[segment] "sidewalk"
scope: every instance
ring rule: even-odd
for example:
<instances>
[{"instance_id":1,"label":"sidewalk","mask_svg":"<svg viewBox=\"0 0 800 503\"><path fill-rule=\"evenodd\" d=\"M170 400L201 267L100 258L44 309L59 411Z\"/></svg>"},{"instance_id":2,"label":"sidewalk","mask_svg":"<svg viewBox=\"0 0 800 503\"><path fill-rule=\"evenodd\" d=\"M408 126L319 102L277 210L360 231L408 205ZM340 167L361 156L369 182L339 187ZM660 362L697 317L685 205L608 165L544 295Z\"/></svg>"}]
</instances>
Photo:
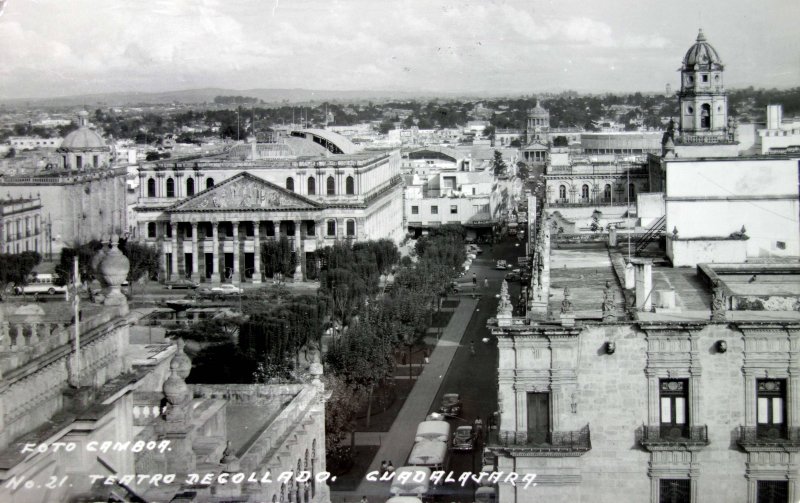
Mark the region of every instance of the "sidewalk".
<instances>
[{"instance_id":1,"label":"sidewalk","mask_svg":"<svg viewBox=\"0 0 800 503\"><path fill-rule=\"evenodd\" d=\"M389 432L379 434L378 438L370 438L373 442L379 439L380 447L371 464L369 471L378 471L382 460L391 460L396 468L404 465L413 445L417 424L425 419L458 347L478 302L478 300L462 297L460 304L455 310L449 323L443 330L442 337L430 356L430 361L419 376L415 385L400 411ZM357 490L352 492L341 492L331 491L331 501L335 503L357 503L364 494L372 501L382 501L389 498L388 483L381 483L362 481ZM335 482L329 486L335 488ZM363 434L357 434L357 439Z\"/></svg>"}]
</instances>

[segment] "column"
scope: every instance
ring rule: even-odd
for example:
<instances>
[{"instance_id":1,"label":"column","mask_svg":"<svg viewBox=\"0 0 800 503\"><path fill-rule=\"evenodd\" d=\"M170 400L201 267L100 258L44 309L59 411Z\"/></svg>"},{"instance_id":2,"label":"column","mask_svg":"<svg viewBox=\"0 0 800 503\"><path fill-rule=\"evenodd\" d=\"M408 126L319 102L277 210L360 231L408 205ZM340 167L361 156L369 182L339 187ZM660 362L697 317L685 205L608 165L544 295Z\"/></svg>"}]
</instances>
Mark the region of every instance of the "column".
<instances>
[{"instance_id":1,"label":"column","mask_svg":"<svg viewBox=\"0 0 800 503\"><path fill-rule=\"evenodd\" d=\"M163 272L163 274L160 274L160 278L168 279L167 271L169 271L169 265L167 254L167 242L166 237L161 240L161 269ZM166 225L170 225L168 222Z\"/></svg>"},{"instance_id":2,"label":"column","mask_svg":"<svg viewBox=\"0 0 800 503\"><path fill-rule=\"evenodd\" d=\"M199 252L198 245L198 226L197 222L191 222L192 238L192 249L191 278L196 281L199 279L198 270L198 256Z\"/></svg>"},{"instance_id":3,"label":"column","mask_svg":"<svg viewBox=\"0 0 800 503\"><path fill-rule=\"evenodd\" d=\"M179 253L178 246L178 227L177 223L168 223L171 227L172 244L171 265L171 273L170 280L175 280L178 276L178 257Z\"/></svg>"},{"instance_id":4,"label":"column","mask_svg":"<svg viewBox=\"0 0 800 503\"><path fill-rule=\"evenodd\" d=\"M239 243L239 221L233 221L231 222L233 229L233 268L231 278L232 282L241 282L241 278L240 271L241 269L239 261L240 260Z\"/></svg>"},{"instance_id":5,"label":"column","mask_svg":"<svg viewBox=\"0 0 800 503\"><path fill-rule=\"evenodd\" d=\"M304 249L302 233L302 220L294 220L295 232L295 247L294 245L297 263L295 268L294 277L294 281L303 281L305 274L305 268Z\"/></svg>"},{"instance_id":6,"label":"column","mask_svg":"<svg viewBox=\"0 0 800 503\"><path fill-rule=\"evenodd\" d=\"M261 283L260 247L261 247L259 229L260 225L260 221L252 221L253 229L253 238L254 260L253 283Z\"/></svg>"},{"instance_id":7,"label":"column","mask_svg":"<svg viewBox=\"0 0 800 503\"><path fill-rule=\"evenodd\" d=\"M278 241L280 237L280 220L277 220L273 222L274 230L274 236L276 241Z\"/></svg>"},{"instance_id":8,"label":"column","mask_svg":"<svg viewBox=\"0 0 800 503\"><path fill-rule=\"evenodd\" d=\"M146 177L145 173L140 172L139 175L139 181L140 197L142 198L146 197L147 192L146 191Z\"/></svg>"},{"instance_id":9,"label":"column","mask_svg":"<svg viewBox=\"0 0 800 503\"><path fill-rule=\"evenodd\" d=\"M183 173L174 173L174 193L176 199L181 199L183 196L184 185L183 180Z\"/></svg>"},{"instance_id":10,"label":"column","mask_svg":"<svg viewBox=\"0 0 800 503\"><path fill-rule=\"evenodd\" d=\"M165 181L164 172L160 172L156 174L156 197L165 197L165 186L164 188Z\"/></svg>"},{"instance_id":11,"label":"column","mask_svg":"<svg viewBox=\"0 0 800 503\"><path fill-rule=\"evenodd\" d=\"M220 282L219 265L219 252L218 229L218 223L215 219L211 222L212 232L212 250L213 254L212 265L212 282Z\"/></svg>"}]
</instances>

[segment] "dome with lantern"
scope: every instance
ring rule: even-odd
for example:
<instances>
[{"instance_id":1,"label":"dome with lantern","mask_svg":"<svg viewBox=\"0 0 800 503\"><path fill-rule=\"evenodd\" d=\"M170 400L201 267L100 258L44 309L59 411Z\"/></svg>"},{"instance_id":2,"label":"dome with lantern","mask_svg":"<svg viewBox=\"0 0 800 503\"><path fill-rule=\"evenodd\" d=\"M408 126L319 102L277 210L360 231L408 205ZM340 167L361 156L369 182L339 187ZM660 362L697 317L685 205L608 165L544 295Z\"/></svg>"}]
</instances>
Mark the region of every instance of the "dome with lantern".
<instances>
[{"instance_id":1,"label":"dome with lantern","mask_svg":"<svg viewBox=\"0 0 800 503\"><path fill-rule=\"evenodd\" d=\"M695 43L686 53L683 60L683 67L686 69L692 69L699 65L704 68L722 69L722 62L717 52L711 44L707 40L701 28L700 29Z\"/></svg>"},{"instance_id":2,"label":"dome with lantern","mask_svg":"<svg viewBox=\"0 0 800 503\"><path fill-rule=\"evenodd\" d=\"M77 150L106 149L108 146L101 136L92 128L88 124L88 114L85 110L78 113L78 129L73 131L66 135L61 144L61 148L73 151Z\"/></svg>"}]
</instances>

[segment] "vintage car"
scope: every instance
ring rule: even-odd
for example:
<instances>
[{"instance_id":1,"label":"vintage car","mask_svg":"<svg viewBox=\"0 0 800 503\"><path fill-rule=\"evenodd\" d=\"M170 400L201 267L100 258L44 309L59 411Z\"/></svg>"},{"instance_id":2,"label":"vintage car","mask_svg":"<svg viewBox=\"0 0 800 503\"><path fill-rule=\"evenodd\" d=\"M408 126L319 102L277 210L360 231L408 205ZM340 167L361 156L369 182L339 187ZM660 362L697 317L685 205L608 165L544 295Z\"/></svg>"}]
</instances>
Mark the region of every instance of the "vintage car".
<instances>
[{"instance_id":1,"label":"vintage car","mask_svg":"<svg viewBox=\"0 0 800 503\"><path fill-rule=\"evenodd\" d=\"M472 426L468 425L464 426L459 426L453 434L452 443L452 450L471 451L475 448L475 434Z\"/></svg>"},{"instance_id":2,"label":"vintage car","mask_svg":"<svg viewBox=\"0 0 800 503\"><path fill-rule=\"evenodd\" d=\"M453 417L457 416L461 413L462 405L459 394L452 393L448 393L443 395L441 404L440 409L440 413L448 417Z\"/></svg>"}]
</instances>

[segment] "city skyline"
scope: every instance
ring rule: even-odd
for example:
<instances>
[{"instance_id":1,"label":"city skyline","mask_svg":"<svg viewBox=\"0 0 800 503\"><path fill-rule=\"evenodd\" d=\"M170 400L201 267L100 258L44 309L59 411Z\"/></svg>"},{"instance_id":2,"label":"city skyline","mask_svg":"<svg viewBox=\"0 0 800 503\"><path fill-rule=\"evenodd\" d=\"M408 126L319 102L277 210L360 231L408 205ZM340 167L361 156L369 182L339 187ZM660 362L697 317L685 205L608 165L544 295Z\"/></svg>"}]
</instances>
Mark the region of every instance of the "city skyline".
<instances>
[{"instance_id":1,"label":"city skyline","mask_svg":"<svg viewBox=\"0 0 800 503\"><path fill-rule=\"evenodd\" d=\"M335 2L264 3L247 0L155 1L147 11L137 5L81 0L68 3L50 0L8 1L0 21L0 45L9 48L0 75L0 99L49 97L112 92L159 92L210 87L237 89L264 88L298 88L341 91L357 90L476 94L527 94L571 89L581 92L652 92L678 86L677 66L701 28L726 65L726 87L790 87L800 82L800 49L793 43L791 23L800 13L800 4L778 0L755 12L746 1L644 5L627 1L600 4L501 1L446 3L405 2L387 9L383 4L363 1Z\"/></svg>"}]
</instances>

